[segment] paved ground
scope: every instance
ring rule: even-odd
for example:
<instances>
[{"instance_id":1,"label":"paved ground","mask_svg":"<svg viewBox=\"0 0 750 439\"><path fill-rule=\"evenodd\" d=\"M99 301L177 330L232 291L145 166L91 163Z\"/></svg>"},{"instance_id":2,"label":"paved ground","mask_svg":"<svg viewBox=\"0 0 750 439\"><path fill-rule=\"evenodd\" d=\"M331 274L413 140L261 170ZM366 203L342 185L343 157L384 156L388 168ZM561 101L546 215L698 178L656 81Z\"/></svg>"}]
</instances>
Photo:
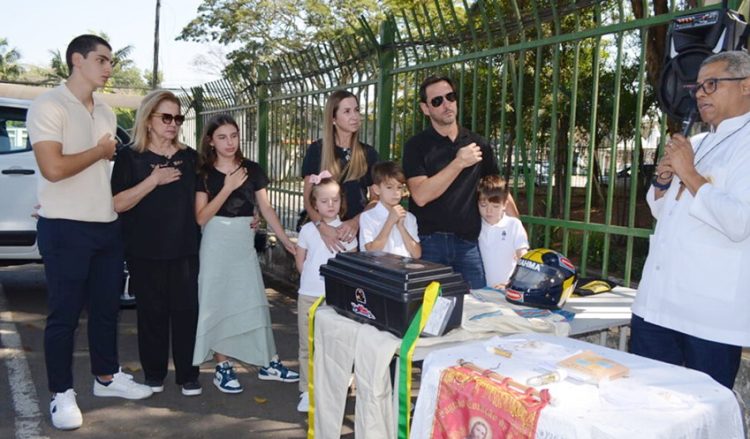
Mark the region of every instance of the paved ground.
<instances>
[{"instance_id":1,"label":"paved ground","mask_svg":"<svg viewBox=\"0 0 750 439\"><path fill-rule=\"evenodd\" d=\"M86 327L86 315L82 316L76 343L74 370L79 405L84 415L84 426L74 433L57 431L50 424L48 412L49 393L47 389L42 346L42 340L46 308L46 293L42 265L30 265L0 268L0 438L70 437L83 438L135 438L139 436L153 438L302 438L306 436L306 417L296 411L298 396L297 385L257 380L257 368L250 366L239 366L239 378L246 390L240 395L222 394L211 385L212 365L206 364L202 369L201 379L204 389L203 396L189 398L182 396L173 381L173 372L168 376L165 392L143 401L130 401L114 398L97 398L92 395L92 378L89 372ZM267 291L272 307L272 318L277 345L282 361L298 370L297 357L296 305L289 288L269 282ZM121 364L143 382L137 352L135 310L122 310L119 339ZM351 437L353 408L350 397L345 424L344 437Z\"/></svg>"}]
</instances>

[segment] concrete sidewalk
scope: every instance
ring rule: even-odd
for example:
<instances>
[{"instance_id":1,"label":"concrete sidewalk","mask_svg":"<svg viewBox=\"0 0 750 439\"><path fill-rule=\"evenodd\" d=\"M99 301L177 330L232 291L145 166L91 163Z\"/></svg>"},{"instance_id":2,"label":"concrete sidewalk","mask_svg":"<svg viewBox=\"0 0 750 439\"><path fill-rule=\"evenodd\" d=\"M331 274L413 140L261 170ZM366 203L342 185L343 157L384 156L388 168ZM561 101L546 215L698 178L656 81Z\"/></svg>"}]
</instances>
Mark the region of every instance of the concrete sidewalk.
<instances>
[{"instance_id":1,"label":"concrete sidewalk","mask_svg":"<svg viewBox=\"0 0 750 439\"><path fill-rule=\"evenodd\" d=\"M0 300L6 308L0 310L3 340L14 331L20 336L20 348L0 346L0 437L7 438L33 437L122 438L148 437L161 438L302 438L306 437L306 414L297 413L298 385L258 380L255 366L239 365L237 372L245 391L237 396L220 393L212 384L213 364L205 364L201 369L202 396L189 398L182 396L171 368L163 392L143 401L128 401L116 398L97 398L92 395L92 379L89 368L85 312L80 321L74 356L74 376L78 402L84 416L84 426L73 433L58 431L51 426L49 419L49 401L43 351L43 333L46 315L46 290L42 267L39 263L14 267L0 267ZM297 356L296 293L290 286L269 279L267 285L275 338L280 357L291 368L298 370ZM121 312L119 346L121 365L141 382L143 378L137 351L135 310L127 309ZM19 357L26 362L31 383L29 392L19 392L13 382L18 375L15 371ZM349 399L343 437L353 437L353 405ZM30 435L18 434L23 431L36 433ZM31 395L31 411L28 401Z\"/></svg>"}]
</instances>

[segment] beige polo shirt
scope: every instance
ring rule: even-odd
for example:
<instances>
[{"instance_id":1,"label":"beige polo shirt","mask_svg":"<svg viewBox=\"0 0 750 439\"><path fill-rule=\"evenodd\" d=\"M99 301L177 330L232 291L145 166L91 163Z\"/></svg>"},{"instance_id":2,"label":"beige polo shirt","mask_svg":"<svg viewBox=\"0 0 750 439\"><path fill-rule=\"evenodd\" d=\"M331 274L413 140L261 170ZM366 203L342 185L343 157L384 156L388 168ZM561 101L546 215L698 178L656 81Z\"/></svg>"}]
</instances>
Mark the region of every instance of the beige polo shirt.
<instances>
[{"instance_id":1,"label":"beige polo shirt","mask_svg":"<svg viewBox=\"0 0 750 439\"><path fill-rule=\"evenodd\" d=\"M30 140L33 145L43 141L61 142L63 155L79 153L96 146L97 142L104 134L109 133L114 137L116 130L116 118L110 107L94 97L94 110L90 113L86 108L71 92L65 85L61 85L38 97L32 104L27 115L27 127ZM114 210L110 182L110 165L108 160L100 160L75 175L57 182L50 182L40 175L38 181L38 199L41 206L39 214L44 218L65 219L92 222L112 222L118 217Z\"/></svg>"}]
</instances>

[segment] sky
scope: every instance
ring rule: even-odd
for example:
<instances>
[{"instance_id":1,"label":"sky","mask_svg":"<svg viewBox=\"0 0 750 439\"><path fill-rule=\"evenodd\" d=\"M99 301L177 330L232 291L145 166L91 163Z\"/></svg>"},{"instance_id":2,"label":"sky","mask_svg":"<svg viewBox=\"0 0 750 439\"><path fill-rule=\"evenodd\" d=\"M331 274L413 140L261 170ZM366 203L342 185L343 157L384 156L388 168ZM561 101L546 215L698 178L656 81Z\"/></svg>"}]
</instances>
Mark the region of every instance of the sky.
<instances>
[{"instance_id":1,"label":"sky","mask_svg":"<svg viewBox=\"0 0 750 439\"><path fill-rule=\"evenodd\" d=\"M4 17L0 26L0 38L7 38L10 47L18 50L22 55L20 63L47 66L51 59L50 50L59 50L64 54L68 43L76 36L84 33L104 31L110 38L110 43L115 50L128 45L134 46L130 56L140 70L152 69L156 0L0 0ZM162 86L178 88L201 84L219 77L199 71L190 63L196 55L208 53L212 46L218 46L218 42L198 43L175 41L183 27L197 16L197 9L202 0L161 0L160 29L159 70L163 72Z\"/></svg>"}]
</instances>

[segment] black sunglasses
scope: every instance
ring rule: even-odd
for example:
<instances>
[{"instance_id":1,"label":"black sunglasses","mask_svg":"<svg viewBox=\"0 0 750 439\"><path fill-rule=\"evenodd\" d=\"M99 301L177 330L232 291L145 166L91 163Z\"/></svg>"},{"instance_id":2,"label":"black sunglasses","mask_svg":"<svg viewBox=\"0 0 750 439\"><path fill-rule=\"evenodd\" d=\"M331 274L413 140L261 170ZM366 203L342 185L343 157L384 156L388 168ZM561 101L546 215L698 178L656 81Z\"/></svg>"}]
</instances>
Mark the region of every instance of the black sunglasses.
<instances>
[{"instance_id":1,"label":"black sunglasses","mask_svg":"<svg viewBox=\"0 0 750 439\"><path fill-rule=\"evenodd\" d=\"M435 97L430 100L430 104L435 108L440 107L443 103L445 98L448 102L455 102L457 98L456 94L455 92L451 92L443 96L439 96Z\"/></svg>"},{"instance_id":2,"label":"black sunglasses","mask_svg":"<svg viewBox=\"0 0 750 439\"><path fill-rule=\"evenodd\" d=\"M166 125L171 124L173 120L178 127L183 124L185 120L185 116L179 114L175 115L167 113L160 113L156 112L151 115L154 116L161 117L161 121Z\"/></svg>"}]
</instances>

